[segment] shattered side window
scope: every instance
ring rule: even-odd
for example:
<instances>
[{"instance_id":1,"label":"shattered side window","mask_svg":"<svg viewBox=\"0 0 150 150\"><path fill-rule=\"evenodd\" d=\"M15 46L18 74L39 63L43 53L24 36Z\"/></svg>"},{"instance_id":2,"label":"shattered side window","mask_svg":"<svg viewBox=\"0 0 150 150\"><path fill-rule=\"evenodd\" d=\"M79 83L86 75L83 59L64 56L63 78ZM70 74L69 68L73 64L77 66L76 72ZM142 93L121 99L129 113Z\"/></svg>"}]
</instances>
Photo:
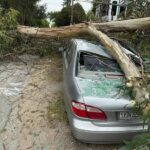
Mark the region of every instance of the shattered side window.
<instances>
[{"instance_id":1,"label":"shattered side window","mask_svg":"<svg viewBox=\"0 0 150 150\"><path fill-rule=\"evenodd\" d=\"M82 52L81 54L80 52L79 64L78 68L79 72L86 71L92 71L103 72L122 73L122 72L119 66L115 60L101 56L95 55L90 53L86 53Z\"/></svg>"}]
</instances>

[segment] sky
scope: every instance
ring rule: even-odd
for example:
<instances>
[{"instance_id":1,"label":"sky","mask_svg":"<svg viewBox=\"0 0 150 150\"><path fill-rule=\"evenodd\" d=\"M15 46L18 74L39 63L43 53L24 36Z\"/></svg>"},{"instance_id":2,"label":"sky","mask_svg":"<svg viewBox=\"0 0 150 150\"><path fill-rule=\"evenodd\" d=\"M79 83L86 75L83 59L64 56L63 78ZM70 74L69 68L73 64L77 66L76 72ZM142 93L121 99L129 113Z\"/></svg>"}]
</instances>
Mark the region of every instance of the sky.
<instances>
[{"instance_id":1,"label":"sky","mask_svg":"<svg viewBox=\"0 0 150 150\"><path fill-rule=\"evenodd\" d=\"M44 4L48 5L47 6L47 12L54 11L59 11L63 8L62 7L63 0L41 0L39 4L43 5ZM91 9L91 4L90 3L80 2L80 3L83 7L86 12Z\"/></svg>"}]
</instances>

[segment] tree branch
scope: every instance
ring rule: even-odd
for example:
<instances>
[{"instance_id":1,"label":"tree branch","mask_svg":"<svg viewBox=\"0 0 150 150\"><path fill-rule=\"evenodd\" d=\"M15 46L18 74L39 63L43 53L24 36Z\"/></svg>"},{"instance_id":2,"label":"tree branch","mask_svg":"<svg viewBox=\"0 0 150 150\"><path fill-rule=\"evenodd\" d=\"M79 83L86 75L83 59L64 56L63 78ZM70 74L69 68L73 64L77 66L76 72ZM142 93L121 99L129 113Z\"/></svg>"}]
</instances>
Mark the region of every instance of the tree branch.
<instances>
[{"instance_id":1,"label":"tree branch","mask_svg":"<svg viewBox=\"0 0 150 150\"><path fill-rule=\"evenodd\" d=\"M20 26L20 24L17 28L17 31L22 34L26 34L32 37L49 38L57 39L62 38L68 38L77 37L86 36L88 32L87 33L88 24L82 23L80 24L73 25L71 26L67 26L56 28L37 28L25 26ZM133 19L129 20L117 21L102 23L92 23L93 26L98 30L100 30L106 32L113 31L111 32L120 31L133 31L139 29L146 29L150 28L150 17L146 17L148 18Z\"/></svg>"}]
</instances>

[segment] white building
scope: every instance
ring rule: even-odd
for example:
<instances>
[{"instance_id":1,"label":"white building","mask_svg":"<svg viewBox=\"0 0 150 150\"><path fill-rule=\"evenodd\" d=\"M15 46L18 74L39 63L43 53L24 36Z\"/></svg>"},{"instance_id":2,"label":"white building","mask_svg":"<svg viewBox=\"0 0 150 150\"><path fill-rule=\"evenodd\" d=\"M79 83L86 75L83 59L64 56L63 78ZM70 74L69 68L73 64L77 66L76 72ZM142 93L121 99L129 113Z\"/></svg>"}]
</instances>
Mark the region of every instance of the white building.
<instances>
[{"instance_id":1,"label":"white building","mask_svg":"<svg viewBox=\"0 0 150 150\"><path fill-rule=\"evenodd\" d=\"M127 0L104 0L106 1L101 3L101 5L100 3L96 9L96 13L95 15L97 20L106 21L113 21L117 20L119 15L126 10Z\"/></svg>"}]
</instances>

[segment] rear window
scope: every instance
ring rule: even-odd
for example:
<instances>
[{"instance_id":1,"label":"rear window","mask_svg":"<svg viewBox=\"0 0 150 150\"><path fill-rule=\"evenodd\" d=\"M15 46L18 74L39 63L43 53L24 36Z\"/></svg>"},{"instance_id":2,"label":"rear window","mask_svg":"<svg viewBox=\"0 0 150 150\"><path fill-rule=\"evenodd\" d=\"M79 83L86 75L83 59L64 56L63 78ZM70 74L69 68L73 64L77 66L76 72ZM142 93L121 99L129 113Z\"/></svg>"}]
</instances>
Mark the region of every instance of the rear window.
<instances>
[{"instance_id":1,"label":"rear window","mask_svg":"<svg viewBox=\"0 0 150 150\"><path fill-rule=\"evenodd\" d=\"M77 75L76 80L79 87L83 96L91 96L107 98L116 98L118 97L120 92L120 88L122 87L125 77L116 61L110 58L107 58L103 56L98 55L91 53L84 52L80 52L78 56L77 67L78 72ZM129 96L128 91L126 91L122 94L125 96Z\"/></svg>"},{"instance_id":2,"label":"rear window","mask_svg":"<svg viewBox=\"0 0 150 150\"><path fill-rule=\"evenodd\" d=\"M107 72L118 73L122 73L122 72L119 66L115 60L101 56L90 53L81 52L79 55L78 66L78 73L80 73L84 71L97 72L103 72L103 73Z\"/></svg>"}]
</instances>

